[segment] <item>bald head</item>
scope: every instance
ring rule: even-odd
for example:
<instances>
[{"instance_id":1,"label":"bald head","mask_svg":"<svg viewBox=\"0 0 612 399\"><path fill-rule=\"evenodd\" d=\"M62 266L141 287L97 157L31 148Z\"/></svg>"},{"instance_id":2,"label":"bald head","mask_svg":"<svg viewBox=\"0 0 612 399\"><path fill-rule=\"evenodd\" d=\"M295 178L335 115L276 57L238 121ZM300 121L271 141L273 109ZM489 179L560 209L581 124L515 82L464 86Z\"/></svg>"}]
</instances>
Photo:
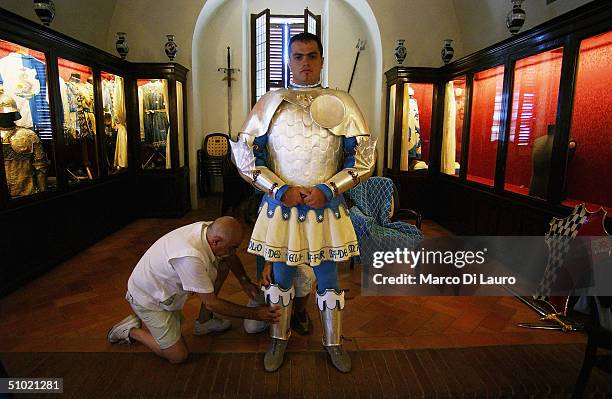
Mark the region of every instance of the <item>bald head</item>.
<instances>
[{"instance_id":1,"label":"bald head","mask_svg":"<svg viewBox=\"0 0 612 399\"><path fill-rule=\"evenodd\" d=\"M224 216L215 220L208 228L206 234L206 238L214 254L218 257L222 257L233 254L241 242L243 234L241 225L234 217Z\"/></svg>"}]
</instances>

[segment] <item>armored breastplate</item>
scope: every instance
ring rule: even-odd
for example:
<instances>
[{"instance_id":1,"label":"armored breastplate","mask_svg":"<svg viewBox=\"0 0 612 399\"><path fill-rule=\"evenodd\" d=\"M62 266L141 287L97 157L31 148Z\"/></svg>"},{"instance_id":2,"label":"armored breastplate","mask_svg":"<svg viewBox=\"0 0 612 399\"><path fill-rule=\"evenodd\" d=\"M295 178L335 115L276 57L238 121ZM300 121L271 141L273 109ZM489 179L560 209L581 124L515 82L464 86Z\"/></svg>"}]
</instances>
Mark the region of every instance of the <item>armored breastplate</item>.
<instances>
[{"instance_id":1,"label":"armored breastplate","mask_svg":"<svg viewBox=\"0 0 612 399\"><path fill-rule=\"evenodd\" d=\"M9 147L11 151L15 152L15 154L24 154L27 158L33 153L33 146L35 142L38 142L38 138L36 134L29 129L23 128L18 128L14 129L0 129L2 132L2 143Z\"/></svg>"},{"instance_id":2,"label":"armored breastplate","mask_svg":"<svg viewBox=\"0 0 612 399\"><path fill-rule=\"evenodd\" d=\"M342 137L334 135L327 130L314 123L311 117L309 107L304 108L284 101L278 108L271 122L268 132L268 149L270 160L269 168L284 181L291 186L302 186L309 187L326 181L338 172L342 158L341 150L342 146Z\"/></svg>"}]
</instances>

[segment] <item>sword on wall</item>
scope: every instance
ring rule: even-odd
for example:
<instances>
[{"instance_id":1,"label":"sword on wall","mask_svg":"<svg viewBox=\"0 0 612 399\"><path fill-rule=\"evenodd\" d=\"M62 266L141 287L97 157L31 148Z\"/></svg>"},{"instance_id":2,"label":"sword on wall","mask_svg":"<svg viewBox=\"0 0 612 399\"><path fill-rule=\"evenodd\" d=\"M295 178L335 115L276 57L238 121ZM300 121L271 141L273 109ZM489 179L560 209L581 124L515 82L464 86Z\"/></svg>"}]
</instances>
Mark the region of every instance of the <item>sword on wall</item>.
<instances>
[{"instance_id":1,"label":"sword on wall","mask_svg":"<svg viewBox=\"0 0 612 399\"><path fill-rule=\"evenodd\" d=\"M232 84L232 80L236 80L232 76L232 74L240 71L240 69L234 68L231 67L231 58L230 45L227 48L227 67L223 68L218 68L218 72L222 72L227 75L221 80L227 81L227 104L228 108L227 112L228 116L228 134L231 138L232 130L232 92L231 88Z\"/></svg>"},{"instance_id":2,"label":"sword on wall","mask_svg":"<svg viewBox=\"0 0 612 399\"><path fill-rule=\"evenodd\" d=\"M355 59L353 68L347 92L350 92L355 72L359 57L361 51L365 50L365 48L366 40L364 40L358 39L357 46L356 44L357 52L356 57Z\"/></svg>"}]
</instances>

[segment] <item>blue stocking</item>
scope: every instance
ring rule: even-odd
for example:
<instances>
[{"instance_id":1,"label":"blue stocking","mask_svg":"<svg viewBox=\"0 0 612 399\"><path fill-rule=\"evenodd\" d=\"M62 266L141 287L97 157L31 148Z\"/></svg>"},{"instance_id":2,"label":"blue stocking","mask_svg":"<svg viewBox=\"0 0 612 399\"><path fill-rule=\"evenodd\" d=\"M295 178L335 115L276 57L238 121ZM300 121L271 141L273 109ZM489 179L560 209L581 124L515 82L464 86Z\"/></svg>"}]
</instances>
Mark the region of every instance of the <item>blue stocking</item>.
<instances>
[{"instance_id":1,"label":"blue stocking","mask_svg":"<svg viewBox=\"0 0 612 399\"><path fill-rule=\"evenodd\" d=\"M317 280L317 291L320 295L327 289L333 289L337 291L340 291L338 283L338 273L337 266L336 262L330 261L323 261L320 265L313 267L314 272Z\"/></svg>"},{"instance_id":2,"label":"blue stocking","mask_svg":"<svg viewBox=\"0 0 612 399\"><path fill-rule=\"evenodd\" d=\"M288 289L292 287L294 278L296 274L297 266L288 266L283 262L273 262L273 278L275 283L284 290Z\"/></svg>"}]
</instances>

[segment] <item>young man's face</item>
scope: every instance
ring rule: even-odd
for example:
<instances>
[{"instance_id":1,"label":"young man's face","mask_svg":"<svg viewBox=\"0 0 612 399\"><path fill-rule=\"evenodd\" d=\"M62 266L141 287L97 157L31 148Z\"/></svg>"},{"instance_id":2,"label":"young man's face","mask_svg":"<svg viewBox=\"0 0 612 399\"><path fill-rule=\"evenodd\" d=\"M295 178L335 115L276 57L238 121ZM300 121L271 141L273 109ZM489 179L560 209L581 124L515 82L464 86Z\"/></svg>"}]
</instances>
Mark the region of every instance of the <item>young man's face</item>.
<instances>
[{"instance_id":1,"label":"young man's face","mask_svg":"<svg viewBox=\"0 0 612 399\"><path fill-rule=\"evenodd\" d=\"M289 67L293 75L293 82L300 85L312 85L318 83L320 79L320 74L323 64L323 58L319 51L318 44L314 41L308 41L304 42L300 41L296 41L291 45L290 54Z\"/></svg>"}]
</instances>

